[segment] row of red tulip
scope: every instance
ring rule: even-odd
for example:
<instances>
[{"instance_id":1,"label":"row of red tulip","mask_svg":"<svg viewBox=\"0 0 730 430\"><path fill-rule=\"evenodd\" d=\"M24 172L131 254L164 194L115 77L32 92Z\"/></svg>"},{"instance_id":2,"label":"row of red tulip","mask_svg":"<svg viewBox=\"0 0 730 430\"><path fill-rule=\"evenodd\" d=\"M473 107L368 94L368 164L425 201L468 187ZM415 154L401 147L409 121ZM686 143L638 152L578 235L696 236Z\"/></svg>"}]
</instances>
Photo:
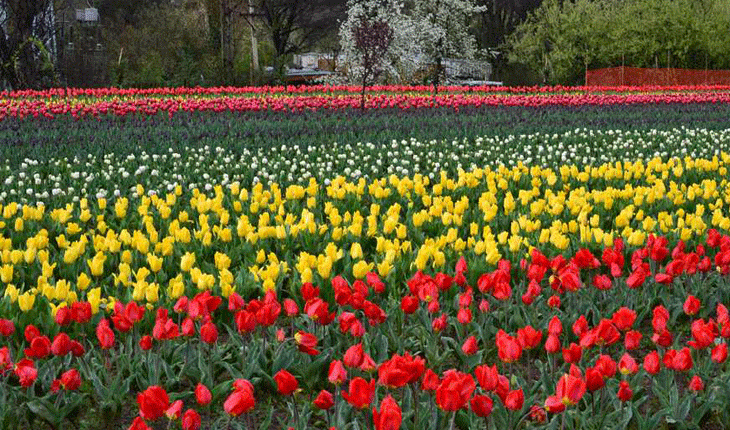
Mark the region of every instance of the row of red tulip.
<instances>
[{"instance_id":1,"label":"row of red tulip","mask_svg":"<svg viewBox=\"0 0 730 430\"><path fill-rule=\"evenodd\" d=\"M70 115L74 118L95 117L102 115L126 116L131 114L154 115L164 112L171 116L178 112L256 112L261 111L284 112L300 112L322 110L356 109L360 107L360 96L355 94L335 95L320 94L292 95L287 93L280 95L264 95L259 97L237 96L217 96L208 98L176 97L165 98L146 96L131 99L103 98L86 100L64 99L6 99L0 102L0 119L9 118L43 117L51 119L60 116ZM454 109L488 106L521 106L525 107L603 105L651 104L730 103L730 91L709 91L658 93L530 93L507 94L485 93L446 93L435 96L424 94L383 93L367 95L365 109L414 109L443 107Z\"/></svg>"}]
</instances>

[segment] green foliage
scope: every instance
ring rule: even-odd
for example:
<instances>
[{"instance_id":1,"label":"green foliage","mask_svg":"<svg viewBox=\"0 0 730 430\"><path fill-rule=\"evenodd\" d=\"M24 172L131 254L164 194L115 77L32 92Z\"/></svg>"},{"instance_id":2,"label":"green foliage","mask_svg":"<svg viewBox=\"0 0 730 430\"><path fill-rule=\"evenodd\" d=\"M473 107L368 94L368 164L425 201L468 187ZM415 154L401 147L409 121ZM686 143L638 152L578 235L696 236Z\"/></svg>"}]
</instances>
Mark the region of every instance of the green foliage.
<instances>
[{"instance_id":1,"label":"green foliage","mask_svg":"<svg viewBox=\"0 0 730 430\"><path fill-rule=\"evenodd\" d=\"M205 9L202 5L181 8L169 5L152 5L140 11L133 23L129 23L121 16L112 24L107 27L104 35L110 56L110 67L114 85L125 87L192 86L218 84L217 51L213 43L214 33L210 30Z\"/></svg>"},{"instance_id":2,"label":"green foliage","mask_svg":"<svg viewBox=\"0 0 730 430\"><path fill-rule=\"evenodd\" d=\"M730 0L629 0L622 2L604 2L596 0L579 0L569 1L547 0L509 37L510 60L531 65L534 70L540 73L544 83L581 84L586 69L624 65L636 67L723 68L730 67L730 36L727 31L730 21Z\"/></svg>"}]
</instances>

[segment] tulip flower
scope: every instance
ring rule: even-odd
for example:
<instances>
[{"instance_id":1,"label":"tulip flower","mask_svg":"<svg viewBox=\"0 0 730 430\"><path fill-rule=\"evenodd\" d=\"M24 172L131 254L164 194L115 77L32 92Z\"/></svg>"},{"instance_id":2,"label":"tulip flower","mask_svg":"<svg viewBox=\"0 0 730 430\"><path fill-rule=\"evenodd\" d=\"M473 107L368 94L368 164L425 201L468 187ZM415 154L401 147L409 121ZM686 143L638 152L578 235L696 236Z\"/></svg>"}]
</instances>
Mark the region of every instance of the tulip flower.
<instances>
[{"instance_id":1,"label":"tulip flower","mask_svg":"<svg viewBox=\"0 0 730 430\"><path fill-rule=\"evenodd\" d=\"M474 395L470 402L471 409L474 413L476 415L480 417L487 417L491 414L493 407L493 400L489 396L483 395Z\"/></svg>"},{"instance_id":2,"label":"tulip flower","mask_svg":"<svg viewBox=\"0 0 730 430\"><path fill-rule=\"evenodd\" d=\"M465 374L452 369L444 373L444 377L436 391L436 403L443 411L456 411L465 407L471 396L475 388L475 383L473 377L469 374Z\"/></svg>"},{"instance_id":3,"label":"tulip flower","mask_svg":"<svg viewBox=\"0 0 730 430\"><path fill-rule=\"evenodd\" d=\"M286 396L291 394L298 389L298 382L292 374L286 370L282 369L277 372L274 376L274 379L277 385L277 389L279 393Z\"/></svg>"},{"instance_id":4,"label":"tulip flower","mask_svg":"<svg viewBox=\"0 0 730 430\"><path fill-rule=\"evenodd\" d=\"M109 349L113 347L115 340L115 336L109 325L108 319L101 319L96 328L96 335L102 349Z\"/></svg>"},{"instance_id":5,"label":"tulip flower","mask_svg":"<svg viewBox=\"0 0 730 430\"><path fill-rule=\"evenodd\" d=\"M508 410L517 411L522 409L524 402L524 393L522 389L520 389L510 391L507 395L504 401L504 405Z\"/></svg>"},{"instance_id":6,"label":"tulip flower","mask_svg":"<svg viewBox=\"0 0 730 430\"><path fill-rule=\"evenodd\" d=\"M629 385L630 384L626 381L622 380L619 384L619 389L617 395L618 398L623 402L629 401L633 396L633 392Z\"/></svg>"},{"instance_id":7,"label":"tulip flower","mask_svg":"<svg viewBox=\"0 0 730 430\"><path fill-rule=\"evenodd\" d=\"M691 379L689 384L688 387L691 391L698 392L704 390L704 384L702 380L698 375L694 375Z\"/></svg>"},{"instance_id":8,"label":"tulip flower","mask_svg":"<svg viewBox=\"0 0 730 430\"><path fill-rule=\"evenodd\" d=\"M198 383L194 391L197 403L202 406L206 406L210 403L212 399L212 395L209 389L202 383Z\"/></svg>"},{"instance_id":9,"label":"tulip flower","mask_svg":"<svg viewBox=\"0 0 730 430\"><path fill-rule=\"evenodd\" d=\"M583 378L574 376L569 374L564 374L560 379L556 387L556 395L564 405L569 406L576 405L586 392L586 383Z\"/></svg>"},{"instance_id":10,"label":"tulip flower","mask_svg":"<svg viewBox=\"0 0 730 430\"><path fill-rule=\"evenodd\" d=\"M143 419L154 421L163 415L170 405L168 394L161 386L151 386L137 395L137 400L140 415Z\"/></svg>"},{"instance_id":11,"label":"tulip flower","mask_svg":"<svg viewBox=\"0 0 730 430\"><path fill-rule=\"evenodd\" d=\"M325 390L321 390L320 392L314 400L313 403L318 409L325 410L330 409L334 404L334 400L333 395L329 391Z\"/></svg>"},{"instance_id":12,"label":"tulip flower","mask_svg":"<svg viewBox=\"0 0 730 430\"><path fill-rule=\"evenodd\" d=\"M462 352L466 355L471 355L475 354L478 350L478 348L477 341L475 336L470 336L470 337L466 339L466 340L462 346Z\"/></svg>"},{"instance_id":13,"label":"tulip flower","mask_svg":"<svg viewBox=\"0 0 730 430\"><path fill-rule=\"evenodd\" d=\"M367 408L371 404L375 390L375 381L373 380L369 382L360 377L355 377L350 382L349 387L349 391L342 391L341 393L344 399L352 406L359 409Z\"/></svg>"},{"instance_id":14,"label":"tulip flower","mask_svg":"<svg viewBox=\"0 0 730 430\"><path fill-rule=\"evenodd\" d=\"M400 407L391 395L387 395L381 402L379 411L375 408L373 408L373 419L375 430L396 430L400 429L402 418L402 412Z\"/></svg>"},{"instance_id":15,"label":"tulip flower","mask_svg":"<svg viewBox=\"0 0 730 430\"><path fill-rule=\"evenodd\" d=\"M251 383L244 379L239 379L234 382L234 390L227 398L224 403L224 409L226 413L232 416L237 416L253 409L255 405L254 391Z\"/></svg>"},{"instance_id":16,"label":"tulip flower","mask_svg":"<svg viewBox=\"0 0 730 430\"><path fill-rule=\"evenodd\" d=\"M197 411L193 409L188 409L182 416L181 422L182 430L196 430L200 429L201 425L201 418Z\"/></svg>"}]
</instances>

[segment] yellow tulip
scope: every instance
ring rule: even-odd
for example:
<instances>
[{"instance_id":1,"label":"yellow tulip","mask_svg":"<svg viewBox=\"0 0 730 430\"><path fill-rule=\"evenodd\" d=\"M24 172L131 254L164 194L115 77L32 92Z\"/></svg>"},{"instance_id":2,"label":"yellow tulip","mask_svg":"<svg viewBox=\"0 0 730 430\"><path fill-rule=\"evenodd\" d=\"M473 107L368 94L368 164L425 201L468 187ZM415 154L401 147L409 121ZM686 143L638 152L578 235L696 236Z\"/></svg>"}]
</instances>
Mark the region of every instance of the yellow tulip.
<instances>
[{"instance_id":1,"label":"yellow tulip","mask_svg":"<svg viewBox=\"0 0 730 430\"><path fill-rule=\"evenodd\" d=\"M98 287L90 290L87 294L86 298L92 307L92 311L94 314L98 313L100 305L101 291L100 287Z\"/></svg>"},{"instance_id":2,"label":"yellow tulip","mask_svg":"<svg viewBox=\"0 0 730 430\"><path fill-rule=\"evenodd\" d=\"M9 297L11 302L11 303L15 303L18 299L18 295L19 293L16 287L12 284L8 284L5 288L4 297Z\"/></svg>"},{"instance_id":3,"label":"yellow tulip","mask_svg":"<svg viewBox=\"0 0 730 430\"><path fill-rule=\"evenodd\" d=\"M1 267L0 268L0 280L4 283L9 283L12 281L14 270L14 266L10 264L6 264Z\"/></svg>"},{"instance_id":4,"label":"yellow tulip","mask_svg":"<svg viewBox=\"0 0 730 430\"><path fill-rule=\"evenodd\" d=\"M87 263L91 271L91 275L98 277L104 274L104 263L106 259L106 255L102 252L98 252L92 259L87 259Z\"/></svg>"},{"instance_id":5,"label":"yellow tulip","mask_svg":"<svg viewBox=\"0 0 730 430\"><path fill-rule=\"evenodd\" d=\"M193 253L187 252L181 257L181 261L180 266L182 271L187 272L191 269L195 262L195 254Z\"/></svg>"},{"instance_id":6,"label":"yellow tulip","mask_svg":"<svg viewBox=\"0 0 730 430\"><path fill-rule=\"evenodd\" d=\"M18 297L18 301L19 307L21 311L26 312L32 309L34 305L36 296L30 292L26 292Z\"/></svg>"},{"instance_id":7,"label":"yellow tulip","mask_svg":"<svg viewBox=\"0 0 730 430\"><path fill-rule=\"evenodd\" d=\"M167 293L170 298L174 300L180 297L184 292L184 285L182 275L178 274L175 278L170 279L168 283Z\"/></svg>"},{"instance_id":8,"label":"yellow tulip","mask_svg":"<svg viewBox=\"0 0 730 430\"><path fill-rule=\"evenodd\" d=\"M158 257L153 254L147 254L147 260L150 270L154 273L156 273L161 270L163 261L162 257Z\"/></svg>"},{"instance_id":9,"label":"yellow tulip","mask_svg":"<svg viewBox=\"0 0 730 430\"><path fill-rule=\"evenodd\" d=\"M159 298L158 293L159 287L157 283L151 283L146 287L145 292L145 297L147 302L151 303L155 303L157 302Z\"/></svg>"},{"instance_id":10,"label":"yellow tulip","mask_svg":"<svg viewBox=\"0 0 730 430\"><path fill-rule=\"evenodd\" d=\"M365 277L368 272L372 269L373 265L361 260L354 264L352 269L353 275L356 279L361 279Z\"/></svg>"},{"instance_id":11,"label":"yellow tulip","mask_svg":"<svg viewBox=\"0 0 730 430\"><path fill-rule=\"evenodd\" d=\"M361 259L363 256L363 252L360 244L356 242L351 245L350 251L350 255L353 260L357 259Z\"/></svg>"}]
</instances>

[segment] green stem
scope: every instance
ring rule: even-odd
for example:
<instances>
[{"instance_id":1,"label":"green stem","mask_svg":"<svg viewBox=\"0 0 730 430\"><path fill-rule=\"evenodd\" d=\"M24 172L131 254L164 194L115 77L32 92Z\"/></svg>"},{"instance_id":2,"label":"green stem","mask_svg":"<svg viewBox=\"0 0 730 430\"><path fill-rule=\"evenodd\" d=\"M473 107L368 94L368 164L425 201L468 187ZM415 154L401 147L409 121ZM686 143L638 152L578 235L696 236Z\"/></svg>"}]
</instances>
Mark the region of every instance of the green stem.
<instances>
[{"instance_id":1,"label":"green stem","mask_svg":"<svg viewBox=\"0 0 730 430\"><path fill-rule=\"evenodd\" d=\"M455 419L456 411L454 411L451 417L449 427L450 430L454 430L455 428Z\"/></svg>"}]
</instances>

